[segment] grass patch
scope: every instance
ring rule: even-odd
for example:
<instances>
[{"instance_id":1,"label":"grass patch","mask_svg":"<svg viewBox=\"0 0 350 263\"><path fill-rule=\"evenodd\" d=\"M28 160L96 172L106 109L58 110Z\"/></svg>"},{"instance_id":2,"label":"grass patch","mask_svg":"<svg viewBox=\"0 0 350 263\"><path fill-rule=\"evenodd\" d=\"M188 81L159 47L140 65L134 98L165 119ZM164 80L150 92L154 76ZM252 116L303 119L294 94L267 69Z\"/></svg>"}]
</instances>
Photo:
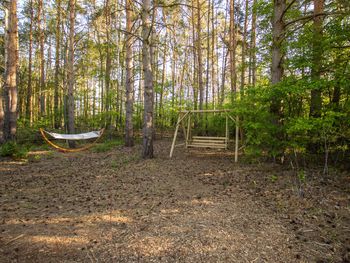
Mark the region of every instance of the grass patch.
<instances>
[{"instance_id":1,"label":"grass patch","mask_svg":"<svg viewBox=\"0 0 350 263\"><path fill-rule=\"evenodd\" d=\"M104 143L99 143L95 145L92 149L92 151L97 153L110 151L112 149L118 146L123 145L123 140L119 139L115 139L113 140L109 140L102 142Z\"/></svg>"},{"instance_id":2,"label":"grass patch","mask_svg":"<svg viewBox=\"0 0 350 263\"><path fill-rule=\"evenodd\" d=\"M27 158L28 154L28 150L25 146L15 143L17 142L11 141L9 142L7 142L0 146L0 157L11 157L21 159Z\"/></svg>"}]
</instances>

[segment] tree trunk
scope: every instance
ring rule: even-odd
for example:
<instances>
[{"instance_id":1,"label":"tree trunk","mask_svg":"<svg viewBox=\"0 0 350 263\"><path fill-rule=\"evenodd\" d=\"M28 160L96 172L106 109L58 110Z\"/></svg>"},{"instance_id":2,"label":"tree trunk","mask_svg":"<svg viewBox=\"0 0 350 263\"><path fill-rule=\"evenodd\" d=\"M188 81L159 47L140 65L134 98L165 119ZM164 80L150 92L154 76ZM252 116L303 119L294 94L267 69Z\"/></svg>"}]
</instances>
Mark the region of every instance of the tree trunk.
<instances>
[{"instance_id":1,"label":"tree trunk","mask_svg":"<svg viewBox=\"0 0 350 263\"><path fill-rule=\"evenodd\" d=\"M244 26L243 34L242 47L242 58L241 56L242 62L241 77L241 81L240 92L242 96L244 93L246 66L246 42L247 36L248 18L248 0L245 0L245 7Z\"/></svg>"},{"instance_id":2,"label":"tree trunk","mask_svg":"<svg viewBox=\"0 0 350 263\"><path fill-rule=\"evenodd\" d=\"M199 109L202 110L203 108L204 95L203 78L202 74L203 74L202 52L201 43L201 17L201 7L200 2L201 1L197 0L197 41L198 63L198 79L199 99Z\"/></svg>"},{"instance_id":3,"label":"tree trunk","mask_svg":"<svg viewBox=\"0 0 350 263\"><path fill-rule=\"evenodd\" d=\"M55 63L54 84L54 126L57 130L60 127L61 123L60 115L59 110L59 85L60 85L59 81L60 59L60 43L61 39L60 35L61 13L61 0L57 0L56 5L57 5L56 24L56 29L55 36L56 40L55 55Z\"/></svg>"},{"instance_id":4,"label":"tree trunk","mask_svg":"<svg viewBox=\"0 0 350 263\"><path fill-rule=\"evenodd\" d=\"M45 73L44 69L45 65L44 48L44 32L42 26L42 22L44 14L43 9L43 0L39 0L38 3L38 28L39 38L40 54L39 52L40 58L40 83L39 87L40 98L39 96L40 104L40 113L41 117L45 115L45 93L44 95L45 89Z\"/></svg>"},{"instance_id":5,"label":"tree trunk","mask_svg":"<svg viewBox=\"0 0 350 263\"><path fill-rule=\"evenodd\" d=\"M257 15L256 4L256 0L253 0L252 15L252 20L251 39L250 53L249 64L250 67L249 72L249 83L253 85L254 87L256 84L256 25Z\"/></svg>"},{"instance_id":6,"label":"tree trunk","mask_svg":"<svg viewBox=\"0 0 350 263\"><path fill-rule=\"evenodd\" d=\"M230 16L229 37L229 45L230 65L230 70L231 90L231 104L234 100L234 95L236 91L236 78L237 80L236 71L236 39L235 18L235 2L234 0L230 0Z\"/></svg>"},{"instance_id":7,"label":"tree trunk","mask_svg":"<svg viewBox=\"0 0 350 263\"><path fill-rule=\"evenodd\" d=\"M284 71L283 64L283 58L284 56L282 48L283 35L285 27L283 19L283 14L286 7L286 0L274 0L273 18L272 31L272 56L271 81L272 85L279 83L282 79ZM270 109L271 113L273 114L275 119L274 122L276 124L280 121L282 113L281 110L281 100L276 96L272 98Z\"/></svg>"},{"instance_id":8,"label":"tree trunk","mask_svg":"<svg viewBox=\"0 0 350 263\"><path fill-rule=\"evenodd\" d=\"M106 36L106 55L105 76L105 108L104 106L105 112L105 123L107 128L110 128L111 124L111 116L110 112L111 98L110 90L111 68L111 50L110 46L111 42L110 35L111 22L110 11L110 7L109 0L105 0L105 14Z\"/></svg>"},{"instance_id":9,"label":"tree trunk","mask_svg":"<svg viewBox=\"0 0 350 263\"><path fill-rule=\"evenodd\" d=\"M151 4L150 0L143 0L142 5L142 59L144 78L144 110L143 133L143 158L153 158L153 109L154 98L153 75L151 61L150 37L152 28L151 27L150 10L151 12Z\"/></svg>"},{"instance_id":10,"label":"tree trunk","mask_svg":"<svg viewBox=\"0 0 350 263\"><path fill-rule=\"evenodd\" d=\"M314 0L314 16L313 20L314 24L313 25L313 38L312 47L313 51L312 58L312 62L311 76L312 80L316 82L320 79L321 75L322 59L323 53L322 34L323 20L323 16L319 15L324 12L324 0ZM310 116L311 117L315 117L317 118L321 116L322 105L321 88L317 87L311 90Z\"/></svg>"},{"instance_id":11,"label":"tree trunk","mask_svg":"<svg viewBox=\"0 0 350 263\"><path fill-rule=\"evenodd\" d=\"M76 4L75 0L69 0L69 37L68 60L68 81L67 79L68 85L68 100L67 104L68 108L68 134L75 134L75 120L74 97L74 86L75 82L74 61L74 46L75 24L75 4ZM74 141L70 141L70 147L75 147Z\"/></svg>"},{"instance_id":12,"label":"tree trunk","mask_svg":"<svg viewBox=\"0 0 350 263\"><path fill-rule=\"evenodd\" d=\"M216 79L216 73L215 68L216 64L215 55L215 31L214 20L216 16L215 14L214 5L214 1L212 1L211 6L212 13L211 16L211 31L212 29L211 36L212 41L211 48L211 58L212 62L211 75L212 95L212 106L214 110L215 108L215 83L217 86Z\"/></svg>"},{"instance_id":13,"label":"tree trunk","mask_svg":"<svg viewBox=\"0 0 350 263\"><path fill-rule=\"evenodd\" d=\"M14 140L16 135L17 125L17 77L18 55L18 34L17 11L17 0L12 0L8 5L8 13L7 20L5 23L6 30L5 43L6 54L5 59L5 70L4 97L5 101L4 120L4 141Z\"/></svg>"},{"instance_id":14,"label":"tree trunk","mask_svg":"<svg viewBox=\"0 0 350 263\"><path fill-rule=\"evenodd\" d=\"M30 19L29 40L29 47L28 54L29 52L28 67L28 79L27 88L26 107L26 119L30 125L32 122L32 72L32 59L33 39L33 25L34 15L33 4L33 0L30 0L29 9L30 7L29 13L30 11Z\"/></svg>"},{"instance_id":15,"label":"tree trunk","mask_svg":"<svg viewBox=\"0 0 350 263\"><path fill-rule=\"evenodd\" d=\"M126 107L125 130L125 146L130 147L134 146L133 129L133 105L134 93L133 70L133 52L132 45L133 39L131 33L132 29L133 13L131 4L132 4L131 0L125 0L126 16L126 37L125 35L126 41L126 85L125 83L126 89Z\"/></svg>"}]
</instances>

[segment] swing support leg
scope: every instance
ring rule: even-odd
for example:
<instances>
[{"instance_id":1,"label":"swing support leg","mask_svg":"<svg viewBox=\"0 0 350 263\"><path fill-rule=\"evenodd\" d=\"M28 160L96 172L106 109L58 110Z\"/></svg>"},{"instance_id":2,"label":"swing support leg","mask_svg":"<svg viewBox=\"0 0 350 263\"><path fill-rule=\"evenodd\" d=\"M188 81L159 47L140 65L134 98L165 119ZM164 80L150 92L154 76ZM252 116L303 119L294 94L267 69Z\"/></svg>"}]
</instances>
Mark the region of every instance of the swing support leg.
<instances>
[{"instance_id":1,"label":"swing support leg","mask_svg":"<svg viewBox=\"0 0 350 263\"><path fill-rule=\"evenodd\" d=\"M171 148L169 157L171 158L172 157L175 146L178 130L180 125L182 121L187 115L189 113L185 113L183 116L179 115L177 123L176 122L176 127L173 139Z\"/></svg>"},{"instance_id":2,"label":"swing support leg","mask_svg":"<svg viewBox=\"0 0 350 263\"><path fill-rule=\"evenodd\" d=\"M236 125L235 132L235 161L237 164L238 160L238 155L239 139L239 118L240 117L236 116L236 123L235 127Z\"/></svg>"}]
</instances>

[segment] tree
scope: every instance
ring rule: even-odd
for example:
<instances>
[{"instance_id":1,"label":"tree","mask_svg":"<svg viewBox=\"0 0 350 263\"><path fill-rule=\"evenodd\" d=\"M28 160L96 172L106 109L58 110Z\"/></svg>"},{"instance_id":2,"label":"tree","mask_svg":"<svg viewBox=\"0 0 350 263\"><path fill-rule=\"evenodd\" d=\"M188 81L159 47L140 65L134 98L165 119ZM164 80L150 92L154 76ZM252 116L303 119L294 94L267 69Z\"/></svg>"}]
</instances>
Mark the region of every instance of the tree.
<instances>
[{"instance_id":1,"label":"tree","mask_svg":"<svg viewBox=\"0 0 350 263\"><path fill-rule=\"evenodd\" d=\"M285 29L284 19L284 14L286 10L286 0L274 0L273 12L272 29L272 53L271 76L271 84L274 85L280 82L282 79L284 71L283 60L284 55L283 52L282 45L284 37ZM281 116L281 101L277 96L273 96L270 109L275 118L274 122L277 124Z\"/></svg>"},{"instance_id":2,"label":"tree","mask_svg":"<svg viewBox=\"0 0 350 263\"><path fill-rule=\"evenodd\" d=\"M4 99L5 103L4 108L4 141L14 140L16 135L17 125L17 78L18 56L18 32L17 9L17 0L13 0L6 4L5 9L8 9L8 13L7 17L5 35L5 53L6 51L5 60L5 72L4 95Z\"/></svg>"},{"instance_id":3,"label":"tree","mask_svg":"<svg viewBox=\"0 0 350 263\"><path fill-rule=\"evenodd\" d=\"M197 23L196 27L197 31L197 39L196 44L197 42L197 47L198 57L197 55L198 61L198 79L199 99L199 109L202 110L203 108L204 93L203 78L203 72L202 53L202 49L201 47L202 43L201 30L202 32L201 23L201 15L202 17L201 10L201 5L199 0L197 0Z\"/></svg>"},{"instance_id":4,"label":"tree","mask_svg":"<svg viewBox=\"0 0 350 263\"><path fill-rule=\"evenodd\" d=\"M230 0L230 14L229 35L229 45L230 65L230 69L231 89L231 102L233 102L234 98L234 94L236 91L236 82L237 78L236 71L236 36L235 15L235 2L234 0Z\"/></svg>"},{"instance_id":5,"label":"tree","mask_svg":"<svg viewBox=\"0 0 350 263\"><path fill-rule=\"evenodd\" d=\"M27 89L26 108L26 118L29 123L33 122L32 121L32 59L33 39L33 25L34 15L33 4L33 0L30 0L29 5L30 19L29 40L29 44L28 49L29 53L28 66L28 78Z\"/></svg>"},{"instance_id":6,"label":"tree","mask_svg":"<svg viewBox=\"0 0 350 263\"><path fill-rule=\"evenodd\" d=\"M320 79L323 53L322 33L323 23L323 16L321 15L324 11L324 0L314 0L314 15L313 22L314 20L313 29L312 54L312 63L311 76L312 80L317 83ZM322 104L321 89L318 83L317 87L311 90L310 117L321 117Z\"/></svg>"},{"instance_id":7,"label":"tree","mask_svg":"<svg viewBox=\"0 0 350 263\"><path fill-rule=\"evenodd\" d=\"M126 76L125 81L126 81L125 85L126 89L126 104L125 127L125 146L130 147L134 146L133 131L133 106L134 92L133 69L133 49L132 45L133 41L132 34L132 28L133 16L132 5L131 0L125 0L126 22L126 31L125 35L126 41L125 47L126 57Z\"/></svg>"},{"instance_id":8,"label":"tree","mask_svg":"<svg viewBox=\"0 0 350 263\"><path fill-rule=\"evenodd\" d=\"M38 3L38 16L37 14L38 25L39 43L40 49L39 54L40 52L40 90L39 88L40 95L39 99L40 103L40 113L41 117L46 114L45 113L45 92L44 94L45 86L45 66L44 45L44 30L42 26L43 24L42 19L43 21L44 15L43 4L43 0L39 0Z\"/></svg>"},{"instance_id":9,"label":"tree","mask_svg":"<svg viewBox=\"0 0 350 263\"><path fill-rule=\"evenodd\" d=\"M59 88L60 84L59 80L60 62L61 36L60 32L61 20L61 0L56 0L57 5L56 22L56 28L55 37L56 43L55 52L55 63L54 84L54 126L56 129L60 127L61 123L61 120L59 112Z\"/></svg>"},{"instance_id":10,"label":"tree","mask_svg":"<svg viewBox=\"0 0 350 263\"><path fill-rule=\"evenodd\" d=\"M68 82L68 101L67 105L68 119L67 128L68 126L68 132L71 134L75 133L75 124L74 89L75 82L74 59L74 46L75 24L75 4L76 4L75 0L69 0L69 38L68 61L68 76L67 74ZM70 147L75 147L73 141L70 141Z\"/></svg>"},{"instance_id":11,"label":"tree","mask_svg":"<svg viewBox=\"0 0 350 263\"><path fill-rule=\"evenodd\" d=\"M150 15L151 9L151 5L150 0L143 0L142 5L142 14L141 12L142 20L142 62L144 78L144 107L143 130L143 151L142 155L144 159L153 158L153 135L154 131L153 114L154 94L153 79L153 75L151 63L151 47L150 39L152 28Z\"/></svg>"}]
</instances>

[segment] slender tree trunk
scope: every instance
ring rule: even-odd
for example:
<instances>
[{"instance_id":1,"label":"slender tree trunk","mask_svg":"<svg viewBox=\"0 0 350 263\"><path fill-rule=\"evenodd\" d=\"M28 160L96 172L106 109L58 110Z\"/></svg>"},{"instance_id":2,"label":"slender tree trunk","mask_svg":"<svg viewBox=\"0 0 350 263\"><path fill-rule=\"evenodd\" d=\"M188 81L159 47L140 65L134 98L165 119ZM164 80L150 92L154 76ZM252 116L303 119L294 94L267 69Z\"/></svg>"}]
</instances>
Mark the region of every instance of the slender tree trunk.
<instances>
[{"instance_id":1,"label":"slender tree trunk","mask_svg":"<svg viewBox=\"0 0 350 263\"><path fill-rule=\"evenodd\" d=\"M234 0L230 0L230 16L229 37L229 45L230 65L230 70L231 90L231 102L233 102L235 97L234 95L236 91L236 81L237 77L236 72L236 39L235 18L235 2Z\"/></svg>"},{"instance_id":2,"label":"slender tree trunk","mask_svg":"<svg viewBox=\"0 0 350 263\"><path fill-rule=\"evenodd\" d=\"M283 35L285 27L283 19L283 14L286 7L286 0L274 0L273 18L272 31L272 60L271 77L271 81L272 85L279 83L282 79L284 71L283 64L283 58L284 56L282 48ZM282 113L281 110L281 100L276 96L272 98L270 111L274 116L275 120L274 121L275 124L278 124L281 118Z\"/></svg>"},{"instance_id":3,"label":"slender tree trunk","mask_svg":"<svg viewBox=\"0 0 350 263\"><path fill-rule=\"evenodd\" d=\"M256 0L253 0L252 15L252 22L251 37L250 56L249 61L250 59L249 67L250 65L249 73L250 71L249 77L250 81L250 85L251 83L254 87L256 84L256 23L257 17L256 4Z\"/></svg>"},{"instance_id":4,"label":"slender tree trunk","mask_svg":"<svg viewBox=\"0 0 350 263\"><path fill-rule=\"evenodd\" d=\"M220 99L219 103L221 107L222 106L225 98L225 90L226 72L227 59L228 57L229 51L225 52L224 46L223 48L223 58L222 75L222 81L220 93Z\"/></svg>"},{"instance_id":5,"label":"slender tree trunk","mask_svg":"<svg viewBox=\"0 0 350 263\"><path fill-rule=\"evenodd\" d=\"M215 68L216 64L215 55L215 33L214 20L216 16L215 13L214 5L214 1L212 1L211 8L212 12L211 17L211 31L212 29L211 36L212 43L211 46L211 59L212 63L211 72L211 76L212 94L212 106L215 110L215 93L216 77L216 73Z\"/></svg>"},{"instance_id":6,"label":"slender tree trunk","mask_svg":"<svg viewBox=\"0 0 350 263\"><path fill-rule=\"evenodd\" d=\"M110 128L111 124L111 118L110 110L111 101L110 103L111 98L110 89L111 67L111 51L110 47L111 41L110 36L111 22L110 11L110 7L109 0L105 0L105 10L106 38L106 56L105 77L105 107L106 115L105 113L106 118L105 122L107 128Z\"/></svg>"},{"instance_id":7,"label":"slender tree trunk","mask_svg":"<svg viewBox=\"0 0 350 263\"><path fill-rule=\"evenodd\" d=\"M193 81L192 83L193 93L194 109L197 110L198 108L198 93L197 68L197 51L196 51L198 47L196 39L196 34L195 29L196 25L195 18L195 6L193 0L192 1L191 15L192 25L192 30L193 50ZM189 91L188 94L189 96Z\"/></svg>"},{"instance_id":8,"label":"slender tree trunk","mask_svg":"<svg viewBox=\"0 0 350 263\"><path fill-rule=\"evenodd\" d=\"M126 89L126 107L125 130L125 146L130 147L134 146L133 129L133 105L134 93L133 70L133 50L132 45L133 39L131 33L132 29L133 13L131 4L132 4L131 0L125 0L126 16L126 32L127 32L125 36L126 40L126 85L125 83Z\"/></svg>"},{"instance_id":9,"label":"slender tree trunk","mask_svg":"<svg viewBox=\"0 0 350 263\"><path fill-rule=\"evenodd\" d=\"M44 46L44 31L42 26L43 24L42 22L44 14L43 7L43 0L39 0L38 3L38 24L39 40L40 52L39 50L40 60L40 86L39 90L40 94L39 101L40 99L40 113L41 117L45 115L45 93L44 95L45 89L45 67Z\"/></svg>"},{"instance_id":10,"label":"slender tree trunk","mask_svg":"<svg viewBox=\"0 0 350 263\"><path fill-rule=\"evenodd\" d=\"M68 81L68 104L67 102L68 110L68 131L71 135L75 133L75 120L74 97L74 86L75 82L74 59L74 46L75 24L75 4L76 4L75 0L69 0L69 37L68 60L68 78L67 83ZM75 147L73 141L70 141L70 147Z\"/></svg>"},{"instance_id":11,"label":"slender tree trunk","mask_svg":"<svg viewBox=\"0 0 350 263\"><path fill-rule=\"evenodd\" d=\"M312 50L313 48L312 61L311 78L316 82L320 80L321 74L322 61L323 51L322 36L323 22L323 16L319 15L324 12L324 0L314 0L314 14L313 23L314 21L313 28L313 37ZM317 118L321 116L322 105L321 88L317 87L311 90L310 116Z\"/></svg>"},{"instance_id":12,"label":"slender tree trunk","mask_svg":"<svg viewBox=\"0 0 350 263\"><path fill-rule=\"evenodd\" d=\"M207 28L207 51L206 76L206 85L205 104L205 108L208 109L209 91L209 83L210 83L209 79L209 75L210 69L209 70L210 64L210 53L211 55L210 42L211 39L210 34L210 24L211 6L211 1L209 0L208 3L208 9ZM206 124L207 126L207 122L206 120ZM212 66L213 68L213 65Z\"/></svg>"},{"instance_id":13,"label":"slender tree trunk","mask_svg":"<svg viewBox=\"0 0 350 263\"><path fill-rule=\"evenodd\" d=\"M6 30L5 43L6 54L5 59L5 79L4 88L5 98L4 135L4 141L14 140L16 135L17 125L17 78L18 56L18 32L17 9L17 0L13 0L8 3L8 11L7 20L5 23Z\"/></svg>"},{"instance_id":14,"label":"slender tree trunk","mask_svg":"<svg viewBox=\"0 0 350 263\"><path fill-rule=\"evenodd\" d=\"M30 125L32 122L32 111L31 113L32 107L32 59L33 39L33 25L34 15L33 4L33 0L30 0L29 6L30 10L29 9L30 15L30 19L29 40L29 47L28 54L29 52L28 67L28 79L27 88L26 107L26 119Z\"/></svg>"},{"instance_id":15,"label":"slender tree trunk","mask_svg":"<svg viewBox=\"0 0 350 263\"><path fill-rule=\"evenodd\" d=\"M197 41L198 63L198 79L199 99L199 109L202 110L203 108L204 95L203 78L203 70L202 55L201 40L202 42L201 33L201 29L202 31L201 24L201 5L199 0L197 0Z\"/></svg>"},{"instance_id":16,"label":"slender tree trunk","mask_svg":"<svg viewBox=\"0 0 350 263\"><path fill-rule=\"evenodd\" d=\"M154 106L153 108L154 98L153 75L151 63L151 51L150 47L151 45L150 41L152 28L151 27L150 10L151 12L151 4L150 0L143 0L142 3L142 59L144 78L144 110L143 133L143 158L153 158L153 134L154 130L153 126L153 114Z\"/></svg>"},{"instance_id":17,"label":"slender tree trunk","mask_svg":"<svg viewBox=\"0 0 350 263\"><path fill-rule=\"evenodd\" d=\"M247 36L248 18L248 0L245 0L245 10L244 23L244 27L242 45L242 62L241 81L241 85L240 92L242 96L244 93L245 80L246 66L246 42Z\"/></svg>"},{"instance_id":18,"label":"slender tree trunk","mask_svg":"<svg viewBox=\"0 0 350 263\"><path fill-rule=\"evenodd\" d=\"M166 66L166 59L168 54L167 52L169 47L167 43L168 39L168 29L166 19L166 13L164 9L163 10L163 22L165 23L166 31L165 36L165 40L163 54L163 63L162 68L161 85L159 102L159 114L158 116L160 129L163 130L163 117L164 119L163 112L163 100L165 84Z\"/></svg>"},{"instance_id":19,"label":"slender tree trunk","mask_svg":"<svg viewBox=\"0 0 350 263\"><path fill-rule=\"evenodd\" d=\"M60 59L60 51L61 45L60 47L61 41L60 31L61 21L61 0L56 0L57 9L56 18L56 29L55 36L56 40L55 55L55 63L54 84L54 126L56 129L60 127L61 123L60 115L59 110L59 88L60 84L59 81Z\"/></svg>"}]
</instances>

